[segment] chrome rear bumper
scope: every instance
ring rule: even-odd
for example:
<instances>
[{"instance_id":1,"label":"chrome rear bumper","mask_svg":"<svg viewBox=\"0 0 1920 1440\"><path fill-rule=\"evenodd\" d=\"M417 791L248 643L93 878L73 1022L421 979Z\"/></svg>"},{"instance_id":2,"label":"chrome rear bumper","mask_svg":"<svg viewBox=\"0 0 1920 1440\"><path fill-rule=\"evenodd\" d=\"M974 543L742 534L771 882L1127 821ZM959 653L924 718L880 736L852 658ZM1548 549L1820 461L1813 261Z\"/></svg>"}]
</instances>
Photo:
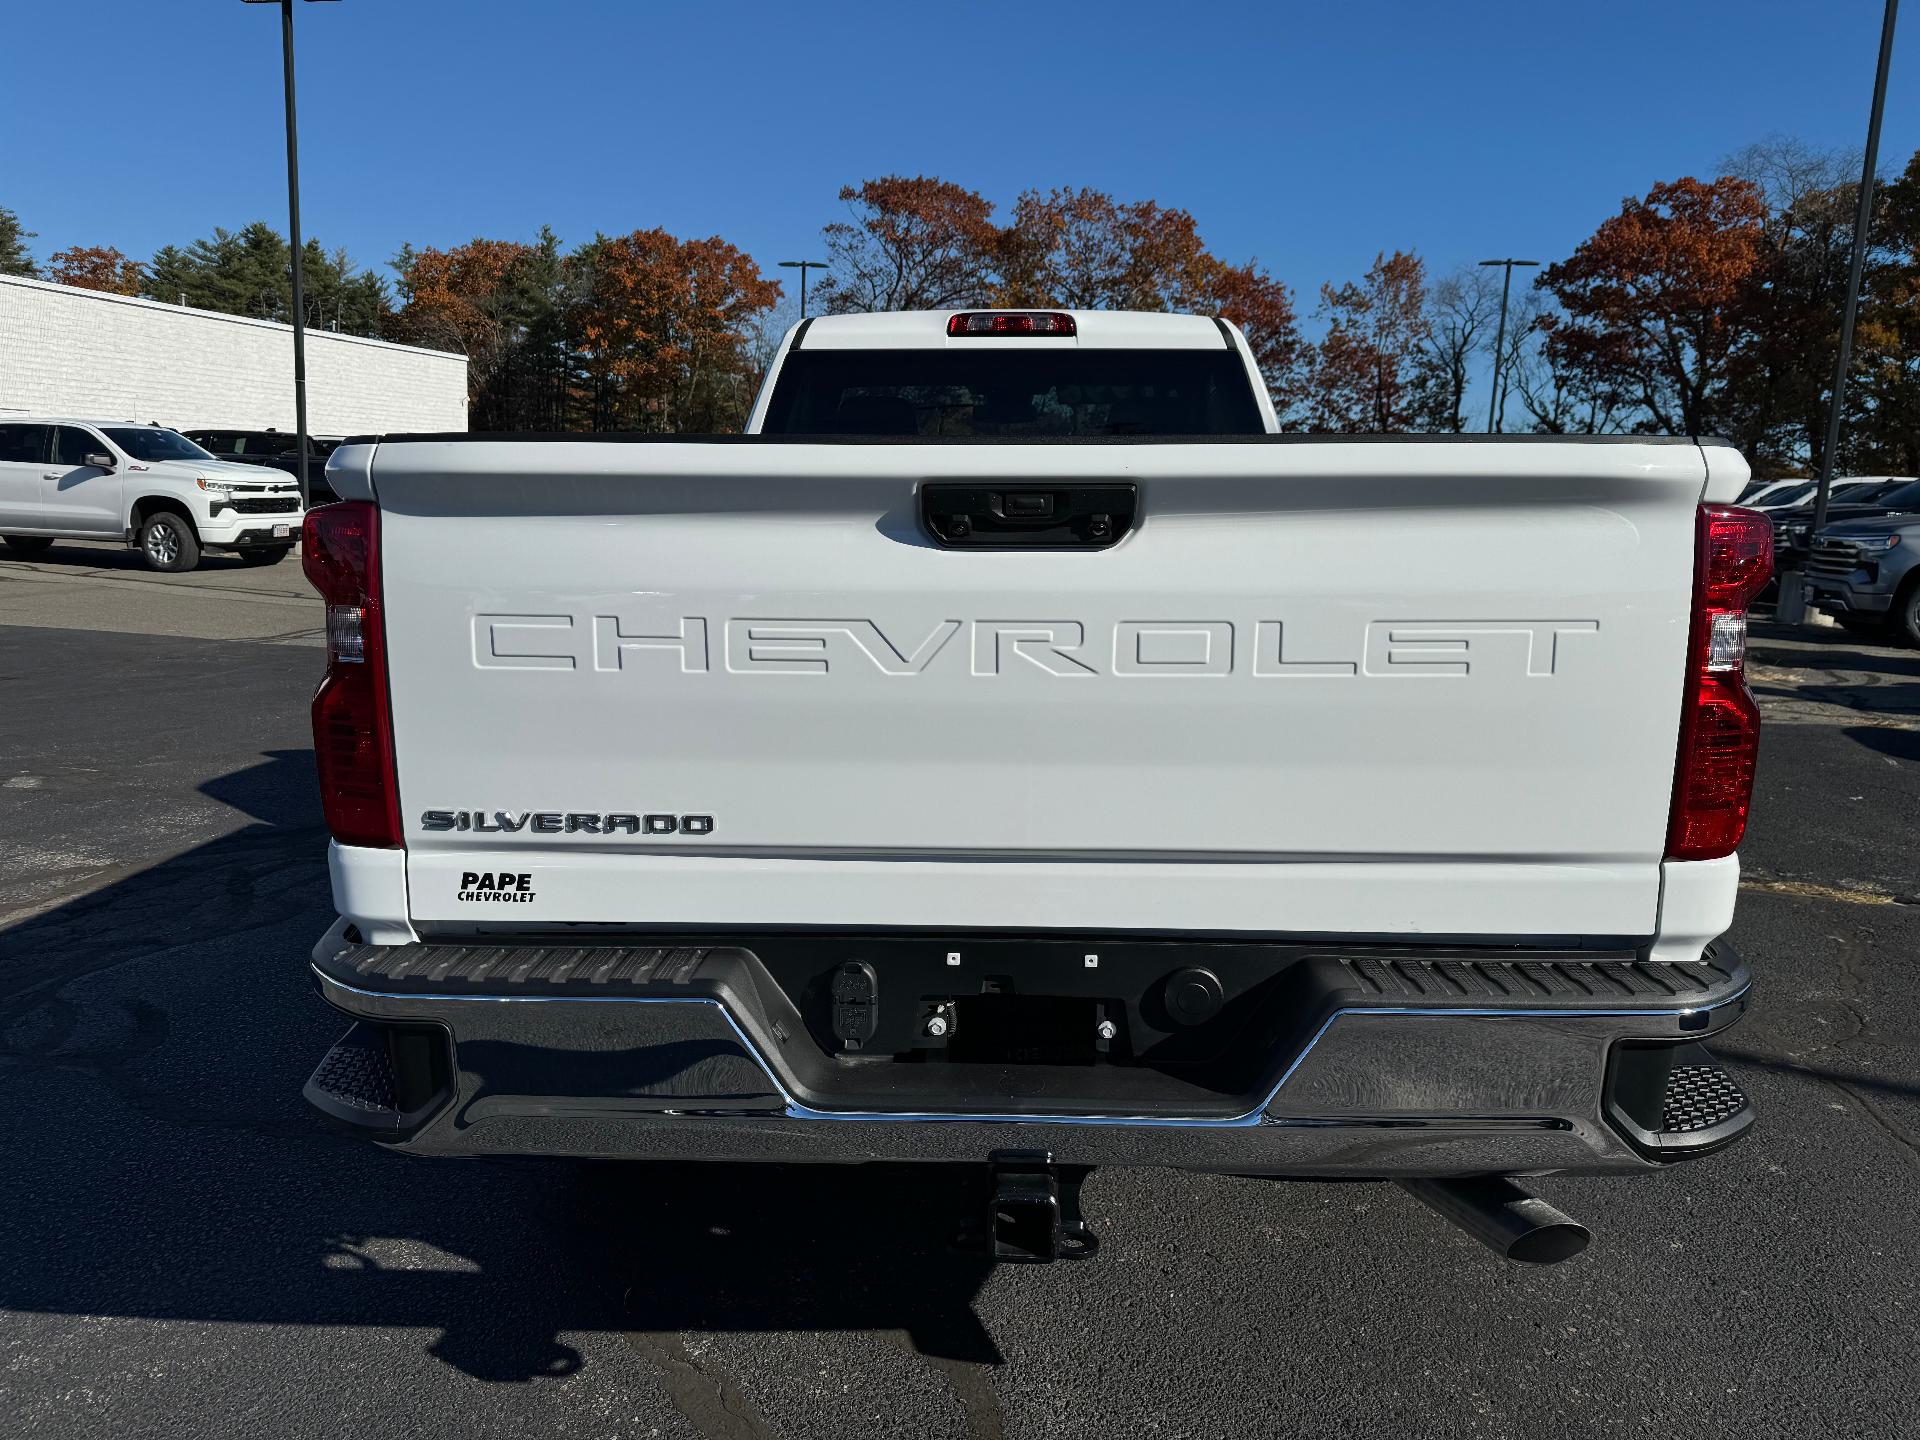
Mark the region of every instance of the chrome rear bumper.
<instances>
[{"instance_id":1,"label":"chrome rear bumper","mask_svg":"<svg viewBox=\"0 0 1920 1440\"><path fill-rule=\"evenodd\" d=\"M1053 977L1063 989L1108 987L1123 1039L1138 1036L1139 1055L1096 1053L1084 1064L957 1063L941 1053L834 1053L810 998L808 967L849 948L869 956L911 1012L938 971L914 968L913 945L935 953L944 942L903 937L577 946L355 945L336 927L314 953L320 993L357 1023L308 1084L308 1098L332 1119L385 1143L436 1154L535 1153L790 1161L967 1160L1007 1147L1052 1150L1062 1163L1159 1165L1260 1174L1415 1176L1646 1169L1732 1144L1751 1124L1751 1108L1698 1046L1742 1014L1749 974L1730 948L1715 945L1698 965L1656 964L1633 955L1398 947L1099 940L1106 979ZM1245 968L1247 1006L1212 1054L1158 1066L1170 1045L1153 1027L1152 977L1199 955L1221 970ZM1046 965L1040 942L1010 942L1006 959Z\"/></svg>"}]
</instances>

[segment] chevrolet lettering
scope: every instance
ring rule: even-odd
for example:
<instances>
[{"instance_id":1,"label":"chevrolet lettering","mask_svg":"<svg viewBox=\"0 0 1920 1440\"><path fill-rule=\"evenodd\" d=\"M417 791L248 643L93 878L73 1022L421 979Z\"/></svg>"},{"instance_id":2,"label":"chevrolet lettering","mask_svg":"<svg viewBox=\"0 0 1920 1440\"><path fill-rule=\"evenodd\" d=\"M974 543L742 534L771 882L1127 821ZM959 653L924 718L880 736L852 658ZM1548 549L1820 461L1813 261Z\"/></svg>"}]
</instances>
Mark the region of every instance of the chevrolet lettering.
<instances>
[{"instance_id":1,"label":"chevrolet lettering","mask_svg":"<svg viewBox=\"0 0 1920 1440\"><path fill-rule=\"evenodd\" d=\"M1594 619L1381 620L1364 623L1310 656L1290 641L1285 621L1131 620L1102 625L1079 620L939 620L930 626L862 619L779 617L717 619L682 615L478 614L471 619L475 666L484 669L635 673L657 678L718 673L828 675L857 669L905 679L933 673L934 666L973 676L1036 672L1071 679L1098 675L1205 678L1234 674L1286 678L1482 676L1503 671L1534 676L1552 676L1568 661L1571 637L1596 635L1601 625Z\"/></svg>"}]
</instances>

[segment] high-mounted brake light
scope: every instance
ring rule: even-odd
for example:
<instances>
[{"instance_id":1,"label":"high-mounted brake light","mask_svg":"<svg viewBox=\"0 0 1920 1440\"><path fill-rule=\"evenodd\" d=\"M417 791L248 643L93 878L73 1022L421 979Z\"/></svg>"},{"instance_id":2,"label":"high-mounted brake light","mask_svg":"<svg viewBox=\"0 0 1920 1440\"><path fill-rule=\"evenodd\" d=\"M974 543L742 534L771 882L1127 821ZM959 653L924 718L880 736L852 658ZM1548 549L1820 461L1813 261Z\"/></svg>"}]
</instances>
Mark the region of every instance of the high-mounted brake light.
<instances>
[{"instance_id":1,"label":"high-mounted brake light","mask_svg":"<svg viewBox=\"0 0 1920 1440\"><path fill-rule=\"evenodd\" d=\"M329 669L311 703L315 750L324 815L335 840L346 845L391 848L402 846L390 716L381 601L378 509L366 501L341 501L308 511L302 530L302 564L306 577L325 601Z\"/></svg>"},{"instance_id":2,"label":"high-mounted brake light","mask_svg":"<svg viewBox=\"0 0 1920 1440\"><path fill-rule=\"evenodd\" d=\"M1689 860L1713 859L1733 854L1743 836L1750 807L1758 749L1760 711L1745 681L1746 608L1768 582L1773 573L1773 531L1766 517L1755 511L1711 505L1699 507L1696 547L1696 572L1680 739L1667 847L1667 858Z\"/></svg>"},{"instance_id":3,"label":"high-mounted brake light","mask_svg":"<svg viewBox=\"0 0 1920 1440\"><path fill-rule=\"evenodd\" d=\"M1077 325L1073 315L1059 312L1019 311L982 311L957 313L951 316L947 324L948 337L1002 336L1011 335L1042 336L1077 336Z\"/></svg>"}]
</instances>

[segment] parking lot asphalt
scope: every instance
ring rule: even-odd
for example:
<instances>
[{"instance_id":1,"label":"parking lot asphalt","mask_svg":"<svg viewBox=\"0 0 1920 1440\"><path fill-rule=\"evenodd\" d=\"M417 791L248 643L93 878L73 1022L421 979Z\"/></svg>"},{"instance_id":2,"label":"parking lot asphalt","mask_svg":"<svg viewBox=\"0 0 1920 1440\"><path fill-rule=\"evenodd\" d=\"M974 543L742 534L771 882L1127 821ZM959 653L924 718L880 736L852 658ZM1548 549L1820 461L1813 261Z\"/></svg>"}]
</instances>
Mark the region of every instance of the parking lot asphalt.
<instances>
[{"instance_id":1,"label":"parking lot asphalt","mask_svg":"<svg viewBox=\"0 0 1920 1440\"><path fill-rule=\"evenodd\" d=\"M313 1435L820 1436L1891 1436L1920 1434L1920 1233L1913 1224L1920 1143L1915 957L1920 941L1920 656L1827 631L1758 633L1754 679L1770 715L1735 938L1757 973L1755 1010L1719 1047L1760 1109L1755 1135L1725 1155L1642 1179L1542 1179L1537 1189L1597 1232L1585 1256L1546 1270L1506 1265L1386 1185L1264 1183L1151 1171L1098 1172L1084 1194L1104 1246L1096 1262L993 1270L948 1246L955 1200L944 1173L425 1160L377 1152L323 1130L299 1100L300 1083L343 1025L310 991L305 956L331 917L305 710L319 656L287 640L318 611L291 589L235 601L179 592L298 579L295 569L152 578L90 558L53 580L1 575L0 633L0 1430L9 1436ZM289 624L251 639L213 638L226 612L161 633L140 623L170 605L259 607L260 632L280 599Z\"/></svg>"},{"instance_id":2,"label":"parking lot asphalt","mask_svg":"<svg viewBox=\"0 0 1920 1440\"><path fill-rule=\"evenodd\" d=\"M249 566L230 554L208 553L195 571L167 575L147 570L138 554L122 545L104 542L62 542L40 557L25 561L0 548L0 624L313 646L325 645L323 609L301 572L298 549L274 566Z\"/></svg>"}]
</instances>

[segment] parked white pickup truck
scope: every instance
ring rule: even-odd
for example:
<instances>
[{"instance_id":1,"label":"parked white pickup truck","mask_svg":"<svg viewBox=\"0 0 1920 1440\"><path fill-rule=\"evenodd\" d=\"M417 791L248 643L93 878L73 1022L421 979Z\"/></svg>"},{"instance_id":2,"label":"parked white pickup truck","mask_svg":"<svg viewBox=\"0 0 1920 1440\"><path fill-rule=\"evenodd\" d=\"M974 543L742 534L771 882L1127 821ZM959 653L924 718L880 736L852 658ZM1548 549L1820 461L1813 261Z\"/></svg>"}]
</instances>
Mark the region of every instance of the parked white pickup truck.
<instances>
[{"instance_id":1,"label":"parked white pickup truck","mask_svg":"<svg viewBox=\"0 0 1920 1440\"><path fill-rule=\"evenodd\" d=\"M298 482L254 467L221 461L175 431L155 426L69 417L0 418L0 535L11 552L28 557L45 553L59 539L120 541L137 550L149 569L168 572L193 571L205 550L230 550L247 564L273 564L288 556L299 536L304 512Z\"/></svg>"},{"instance_id":2,"label":"parked white pickup truck","mask_svg":"<svg viewBox=\"0 0 1920 1440\"><path fill-rule=\"evenodd\" d=\"M1091 1249L1073 1194L1088 1166L1141 1163L1255 1175L1396 1178L1515 1259L1562 1259L1586 1234L1506 1176L1654 1169L1728 1145L1750 1125L1747 1099L1700 1045L1743 1013L1749 971L1726 944L1755 758L1757 714L1742 675L1745 606L1771 572L1767 521L1727 505L1749 478L1734 449L1688 438L1282 436L1242 336L1211 318L1079 312L966 312L817 318L788 335L743 437L409 435L350 440L328 465L340 502L308 516L304 564L328 604L329 672L313 708L338 920L313 953L320 992L355 1022L306 1087L320 1111L386 1145L433 1154L546 1153L712 1160L985 1162L995 1254L1044 1259Z\"/></svg>"}]
</instances>

